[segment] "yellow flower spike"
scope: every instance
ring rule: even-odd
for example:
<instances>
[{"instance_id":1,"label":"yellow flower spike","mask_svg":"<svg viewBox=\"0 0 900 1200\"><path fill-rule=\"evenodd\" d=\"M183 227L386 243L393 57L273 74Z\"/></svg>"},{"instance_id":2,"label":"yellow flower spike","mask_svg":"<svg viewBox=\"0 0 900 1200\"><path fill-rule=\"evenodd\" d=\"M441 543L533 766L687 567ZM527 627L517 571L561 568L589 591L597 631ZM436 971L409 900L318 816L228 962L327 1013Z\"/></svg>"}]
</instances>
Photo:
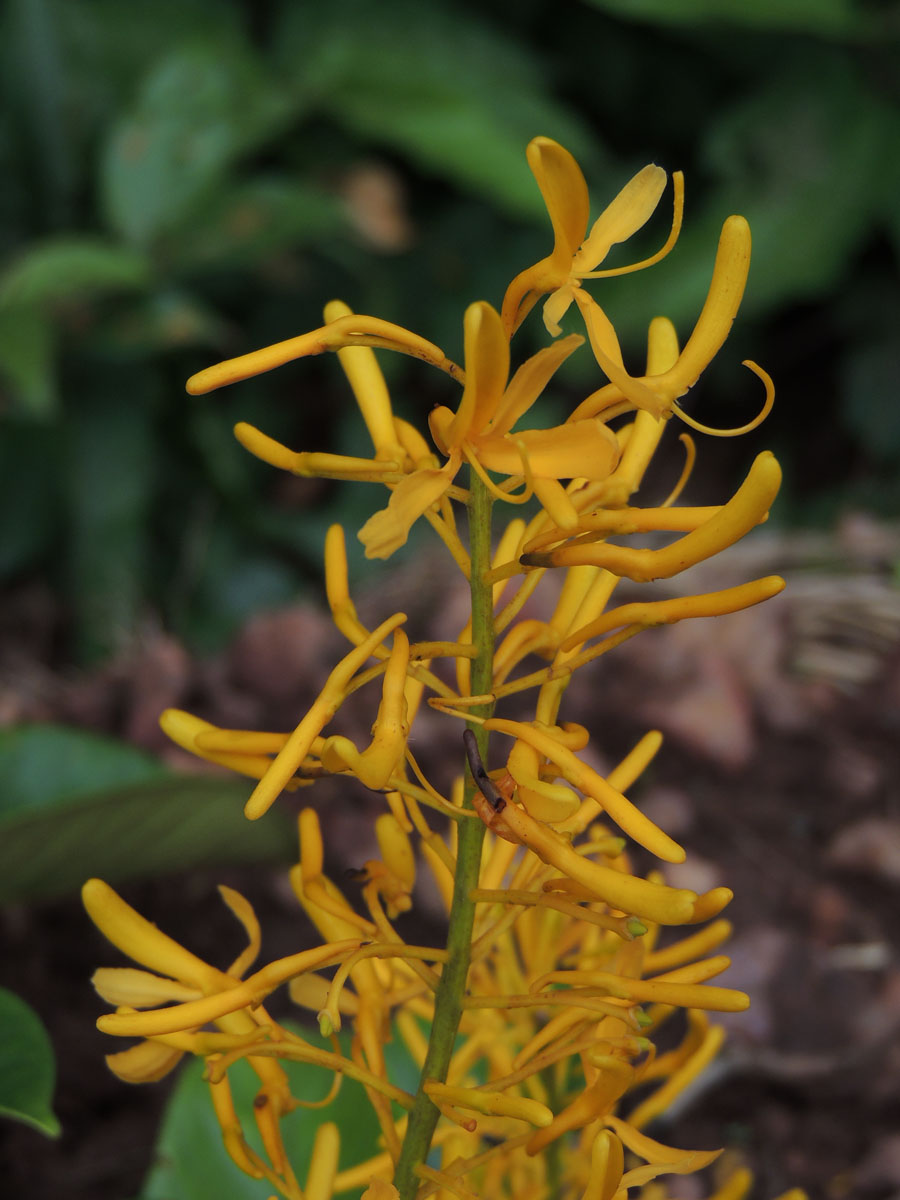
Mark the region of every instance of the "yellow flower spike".
<instances>
[{"instance_id":1,"label":"yellow flower spike","mask_svg":"<svg viewBox=\"0 0 900 1200\"><path fill-rule=\"evenodd\" d=\"M387 636L406 620L405 614L397 613L381 624L366 641L346 655L332 671L317 699L271 764L266 774L254 790L247 802L244 811L248 819L255 820L262 816L274 802L308 753L314 740L338 710L346 695L347 688L355 672L361 668Z\"/></svg>"},{"instance_id":2,"label":"yellow flower spike","mask_svg":"<svg viewBox=\"0 0 900 1200\"><path fill-rule=\"evenodd\" d=\"M241 1170L253 1178L262 1178L264 1173L252 1156L252 1152L246 1143L234 1105L230 1085L226 1075L216 1083L209 1082L210 1094L215 1114L221 1129L225 1148L229 1156Z\"/></svg>"},{"instance_id":3,"label":"yellow flower spike","mask_svg":"<svg viewBox=\"0 0 900 1200\"><path fill-rule=\"evenodd\" d=\"M153 1007L172 1001L181 1001L200 998L204 992L198 987L187 986L175 980L133 968L100 968L92 975L91 982L96 992L108 1003L116 1007L144 1008Z\"/></svg>"},{"instance_id":4,"label":"yellow flower spike","mask_svg":"<svg viewBox=\"0 0 900 1200\"><path fill-rule=\"evenodd\" d=\"M82 898L86 911L95 925L109 941L130 958L153 971L176 979L204 993L229 985L233 982L228 976L201 960L165 934L125 902L110 886L98 879L91 879L82 887Z\"/></svg>"},{"instance_id":5,"label":"yellow flower spike","mask_svg":"<svg viewBox=\"0 0 900 1200\"><path fill-rule=\"evenodd\" d=\"M553 1114L546 1106L533 1100L481 1088L453 1087L428 1079L424 1085L425 1091L434 1100L486 1115L511 1117L541 1128L548 1126L553 1121Z\"/></svg>"},{"instance_id":6,"label":"yellow flower spike","mask_svg":"<svg viewBox=\"0 0 900 1200\"><path fill-rule=\"evenodd\" d=\"M635 1108L629 1115L629 1123L639 1131L667 1109L675 1098L704 1070L714 1058L721 1047L725 1034L724 1028L719 1025L711 1025L706 1031L700 1045L693 1055L669 1077L665 1083Z\"/></svg>"},{"instance_id":7,"label":"yellow flower spike","mask_svg":"<svg viewBox=\"0 0 900 1200\"><path fill-rule=\"evenodd\" d=\"M368 347L353 346L337 350L338 360L348 380L371 439L377 458L402 460L402 451L398 443L389 393L382 373L373 350ZM352 310L343 301L333 300L326 305L323 313L326 323L331 323L340 318L353 316Z\"/></svg>"},{"instance_id":8,"label":"yellow flower spike","mask_svg":"<svg viewBox=\"0 0 900 1200\"><path fill-rule=\"evenodd\" d=\"M383 790L403 760L409 728L407 719L406 686L410 654L408 638L402 630L395 629L392 649L383 678L382 699L374 725L372 742L361 754L350 740L341 736L329 737L322 750L322 763L328 769L336 773L348 768L365 786L375 790Z\"/></svg>"},{"instance_id":9,"label":"yellow flower spike","mask_svg":"<svg viewBox=\"0 0 900 1200\"><path fill-rule=\"evenodd\" d=\"M352 939L314 948L271 963L242 983L197 1000L188 1001L163 1009L140 1013L115 1013L102 1016L97 1021L98 1029L116 1036L149 1036L194 1028L232 1013L255 1006L273 990L293 976L338 962L361 946L360 939Z\"/></svg>"},{"instance_id":10,"label":"yellow flower spike","mask_svg":"<svg viewBox=\"0 0 900 1200\"><path fill-rule=\"evenodd\" d=\"M193 375L185 386L190 395L200 395L263 373L302 357L312 356L350 346L380 347L416 357L460 380L462 373L459 367L448 359L438 347L408 330L378 318L355 314L338 318L313 331L217 364Z\"/></svg>"},{"instance_id":11,"label":"yellow flower spike","mask_svg":"<svg viewBox=\"0 0 900 1200\"><path fill-rule=\"evenodd\" d=\"M323 1122L317 1129L311 1153L309 1170L303 1194L305 1200L330 1200L337 1171L340 1146L340 1137L337 1125L331 1122Z\"/></svg>"},{"instance_id":12,"label":"yellow flower spike","mask_svg":"<svg viewBox=\"0 0 900 1200\"><path fill-rule=\"evenodd\" d=\"M184 1052L181 1050L149 1041L143 1041L124 1051L104 1056L107 1067L123 1082L134 1084L157 1082L171 1072L181 1060Z\"/></svg>"},{"instance_id":13,"label":"yellow flower spike","mask_svg":"<svg viewBox=\"0 0 900 1200\"><path fill-rule=\"evenodd\" d=\"M669 862L683 862L685 857L685 851L601 776L550 735L528 723L508 721L495 718L487 722L487 728L521 739L557 766L566 780L583 793L592 797L627 834L658 857Z\"/></svg>"},{"instance_id":14,"label":"yellow flower spike","mask_svg":"<svg viewBox=\"0 0 900 1200\"><path fill-rule=\"evenodd\" d=\"M648 582L661 578L668 578L720 552L740 539L752 528L766 519L781 483L781 469L773 455L766 451L757 456L743 484L726 504L703 524L663 549L653 550L593 543L585 545L566 546L544 553L524 554L520 561L527 566L570 566L588 563L602 567L639 582Z\"/></svg>"},{"instance_id":15,"label":"yellow flower spike","mask_svg":"<svg viewBox=\"0 0 900 1200\"><path fill-rule=\"evenodd\" d=\"M595 1136L591 1151L591 1163L588 1184L580 1200L612 1200L619 1188L624 1166L624 1154L622 1144L610 1130L603 1129Z\"/></svg>"}]
</instances>

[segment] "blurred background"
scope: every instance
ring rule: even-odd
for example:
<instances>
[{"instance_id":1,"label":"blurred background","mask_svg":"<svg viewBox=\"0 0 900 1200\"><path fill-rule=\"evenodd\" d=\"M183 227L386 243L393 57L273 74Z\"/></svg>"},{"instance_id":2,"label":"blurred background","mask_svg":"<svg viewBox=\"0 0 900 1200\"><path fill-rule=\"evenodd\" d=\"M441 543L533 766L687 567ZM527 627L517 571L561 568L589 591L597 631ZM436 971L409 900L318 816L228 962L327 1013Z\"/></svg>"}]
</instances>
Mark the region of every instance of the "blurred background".
<instances>
[{"instance_id":1,"label":"blurred background","mask_svg":"<svg viewBox=\"0 0 900 1200\"><path fill-rule=\"evenodd\" d=\"M597 212L649 160L686 173L685 229L673 254L653 270L596 286L636 368L650 317L664 312L687 337L705 296L722 219L735 210L750 219L755 247L747 295L731 339L692 397L692 414L718 427L743 423L760 405L759 385L738 364L750 356L776 378L777 407L762 430L729 442L701 437L689 504L724 500L762 447L777 451L787 482L765 533L736 549L711 587L778 570L790 579L787 597L720 628L647 634L598 689L578 692L611 763L651 723L669 736L643 801L699 854L696 882L735 885L735 978L758 998L718 1071L667 1134L721 1144L761 1172L760 1197L796 1182L827 1198L900 1196L898 900L900 841L896 740L900 694L900 340L900 5L890 0L447 0L345 0L339 5L269 0L6 0L0 21L0 892L5 905L2 980L40 1014L56 1049L61 1139L41 1141L51 1117L20 1098L0 1102L32 1122L0 1129L0 1164L23 1195L202 1199L204 1181L145 1181L167 1086L129 1090L106 1074L88 979L94 964L115 962L80 912L76 888L89 873L117 880L152 919L219 961L236 935L215 907L216 880L242 887L275 929L264 956L296 948L289 901L273 873L234 864L291 857L290 817L247 833L238 816L244 786L206 777L164 748L155 717L173 703L223 723L290 728L341 643L322 614L321 546L330 522L357 529L373 507L365 489L281 477L240 450L230 427L246 419L295 448L366 453L365 433L334 360L312 359L208 397L187 397L183 380L206 364L316 327L329 298L410 327L460 359L462 310L476 298L499 304L508 279L550 249L549 223L523 151L536 133L562 141L583 165ZM351 546L353 586L363 612L396 595L426 627L460 611L449 581L416 537L386 575ZM419 422L453 387L418 364L381 357L400 414ZM343 843L368 854L370 800L358 797L332 819ZM668 195L648 230L610 265L651 252L666 237ZM557 403L598 386L585 361L563 374ZM677 443L662 464L664 497L681 468ZM519 335L522 353L543 343L537 318ZM423 897L421 920L439 923Z\"/></svg>"}]
</instances>

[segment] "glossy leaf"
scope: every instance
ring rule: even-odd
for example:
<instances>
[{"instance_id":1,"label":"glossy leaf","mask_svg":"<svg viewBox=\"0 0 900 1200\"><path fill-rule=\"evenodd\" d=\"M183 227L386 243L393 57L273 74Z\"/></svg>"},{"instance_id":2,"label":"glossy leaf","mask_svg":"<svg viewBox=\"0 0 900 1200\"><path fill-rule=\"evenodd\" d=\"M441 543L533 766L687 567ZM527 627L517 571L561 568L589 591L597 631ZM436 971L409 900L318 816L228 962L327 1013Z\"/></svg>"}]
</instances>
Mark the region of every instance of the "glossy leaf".
<instances>
[{"instance_id":1,"label":"glossy leaf","mask_svg":"<svg viewBox=\"0 0 900 1200\"><path fill-rule=\"evenodd\" d=\"M36 1013L24 1000L6 989L0 989L0 1114L29 1125L51 1138L60 1134L60 1124L52 1109L56 1069L54 1051L45 1027Z\"/></svg>"},{"instance_id":2,"label":"glossy leaf","mask_svg":"<svg viewBox=\"0 0 900 1200\"><path fill-rule=\"evenodd\" d=\"M273 812L266 821L247 823L242 810L250 785L237 780L174 776L149 755L106 738L65 727L34 725L0 732L0 773L5 783L0 799L0 902L51 897L76 890L88 876L98 875L111 883L208 864L288 857L293 851L292 823L282 812Z\"/></svg>"}]
</instances>

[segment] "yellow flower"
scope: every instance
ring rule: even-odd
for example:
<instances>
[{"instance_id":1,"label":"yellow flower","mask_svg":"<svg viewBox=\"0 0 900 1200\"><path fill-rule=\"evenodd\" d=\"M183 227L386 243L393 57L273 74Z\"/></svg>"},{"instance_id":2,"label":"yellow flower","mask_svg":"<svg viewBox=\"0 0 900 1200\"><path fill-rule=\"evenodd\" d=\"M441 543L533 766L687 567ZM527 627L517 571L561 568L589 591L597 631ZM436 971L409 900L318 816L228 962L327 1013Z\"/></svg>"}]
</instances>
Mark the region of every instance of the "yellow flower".
<instances>
[{"instance_id":1,"label":"yellow flower","mask_svg":"<svg viewBox=\"0 0 900 1200\"><path fill-rule=\"evenodd\" d=\"M498 489L486 478L485 471L524 476L542 501L548 484L577 477L593 480L606 479L618 461L618 441L605 424L593 418L568 422L550 429L513 431L514 425L526 414L563 361L583 342L576 334L535 353L509 380L510 361L509 342L499 315L487 302L476 302L467 309L464 322L465 362L465 387L456 413L441 405L432 412L429 423L435 444L448 460L442 468L420 467L394 487L389 505L369 519L359 533L368 557L386 558L406 541L411 524L446 492L463 462L469 461L498 500L522 500Z\"/></svg>"},{"instance_id":2,"label":"yellow flower","mask_svg":"<svg viewBox=\"0 0 900 1200\"><path fill-rule=\"evenodd\" d=\"M600 215L587 237L590 206L586 181L574 157L558 143L546 137L535 138L527 147L527 158L545 202L555 237L553 252L515 277L507 289L502 308L503 323L510 336L542 295L551 294L544 307L544 321L548 331L556 337L560 332L559 322L573 300L582 303L581 280L624 274L651 266L667 254L678 238L683 210L683 175L677 171L673 177L675 192L673 225L665 245L654 255L638 263L603 271L596 270L613 245L628 239L648 222L665 188L666 172L651 163L634 176Z\"/></svg>"}]
</instances>

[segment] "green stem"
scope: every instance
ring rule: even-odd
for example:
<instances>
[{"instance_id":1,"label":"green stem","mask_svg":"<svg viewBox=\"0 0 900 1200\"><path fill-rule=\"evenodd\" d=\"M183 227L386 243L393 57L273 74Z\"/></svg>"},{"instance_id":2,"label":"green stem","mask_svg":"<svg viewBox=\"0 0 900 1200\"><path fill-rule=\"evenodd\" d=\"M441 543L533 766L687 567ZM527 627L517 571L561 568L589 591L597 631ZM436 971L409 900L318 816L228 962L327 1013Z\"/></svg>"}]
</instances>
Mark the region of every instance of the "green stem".
<instances>
[{"instance_id":1,"label":"green stem","mask_svg":"<svg viewBox=\"0 0 900 1200\"><path fill-rule=\"evenodd\" d=\"M394 1179L401 1200L412 1200L421 1182L415 1168L425 1162L440 1113L423 1089L426 1080L445 1082L461 1016L470 959L475 906L469 895L478 884L484 828L480 821L467 820L460 823L453 897L451 906L447 944L448 960L443 968L435 999L435 1009L429 1044ZM483 579L490 566L491 544L491 496L474 472L470 472L469 524L471 569L472 640L478 654L471 662L471 689L473 696L491 692L494 649L492 587ZM486 758L488 736L481 725L472 724L482 756ZM463 805L470 808L475 787L467 771ZM490 704L473 708L473 716L490 716Z\"/></svg>"}]
</instances>

